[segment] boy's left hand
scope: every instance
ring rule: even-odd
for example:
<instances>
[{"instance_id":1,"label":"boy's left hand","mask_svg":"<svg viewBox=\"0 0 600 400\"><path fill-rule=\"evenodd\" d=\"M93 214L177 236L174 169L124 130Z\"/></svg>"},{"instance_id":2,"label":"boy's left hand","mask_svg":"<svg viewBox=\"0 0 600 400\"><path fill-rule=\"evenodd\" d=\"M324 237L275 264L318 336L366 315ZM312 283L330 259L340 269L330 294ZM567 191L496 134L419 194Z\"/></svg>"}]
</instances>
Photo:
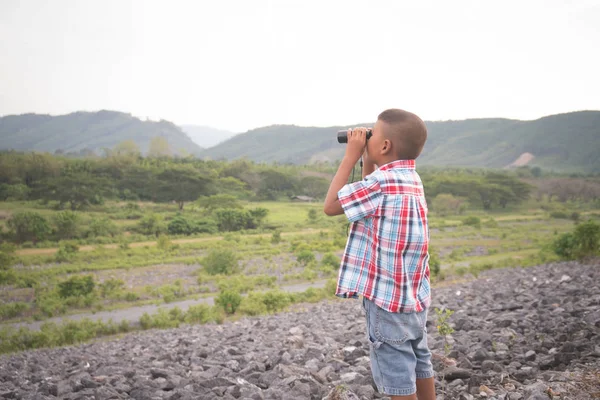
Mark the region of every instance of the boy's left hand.
<instances>
[{"instance_id":1,"label":"boy's left hand","mask_svg":"<svg viewBox=\"0 0 600 400\"><path fill-rule=\"evenodd\" d=\"M355 164L358 161L362 155L365 149L366 145L366 140L367 128L363 127L359 127L351 130L349 128L347 136L348 138L346 150L346 157L350 158Z\"/></svg>"}]
</instances>

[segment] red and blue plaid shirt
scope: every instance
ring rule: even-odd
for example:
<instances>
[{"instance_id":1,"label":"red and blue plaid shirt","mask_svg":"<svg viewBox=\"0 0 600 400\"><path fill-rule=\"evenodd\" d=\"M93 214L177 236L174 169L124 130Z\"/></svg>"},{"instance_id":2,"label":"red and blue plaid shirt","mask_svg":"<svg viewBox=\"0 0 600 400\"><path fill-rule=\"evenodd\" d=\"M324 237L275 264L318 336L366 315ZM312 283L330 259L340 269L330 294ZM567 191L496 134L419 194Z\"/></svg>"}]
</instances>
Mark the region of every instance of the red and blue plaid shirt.
<instances>
[{"instance_id":1,"label":"red and blue plaid shirt","mask_svg":"<svg viewBox=\"0 0 600 400\"><path fill-rule=\"evenodd\" d=\"M430 306L430 279L428 247L429 243L429 233L427 221L427 207L421 180L415 169L415 160L398 160L382 166L360 181L345 185L338 193L338 197L347 218L352 224L340 268L336 294L340 297L357 297L361 295L372 301L380 307L391 312L418 312Z\"/></svg>"}]
</instances>

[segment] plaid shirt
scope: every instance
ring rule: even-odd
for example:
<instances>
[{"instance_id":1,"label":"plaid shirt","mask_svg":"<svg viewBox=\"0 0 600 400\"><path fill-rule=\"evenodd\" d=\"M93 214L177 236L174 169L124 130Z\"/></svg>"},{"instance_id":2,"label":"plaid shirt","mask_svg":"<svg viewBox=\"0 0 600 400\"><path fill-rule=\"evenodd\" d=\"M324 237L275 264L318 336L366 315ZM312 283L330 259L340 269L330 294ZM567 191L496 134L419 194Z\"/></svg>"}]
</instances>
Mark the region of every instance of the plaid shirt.
<instances>
[{"instance_id":1,"label":"plaid shirt","mask_svg":"<svg viewBox=\"0 0 600 400\"><path fill-rule=\"evenodd\" d=\"M340 268L336 293L340 297L357 297L361 295L372 301L381 308L391 312L418 312L430 306L430 279L428 246L429 242L429 233L427 221L427 207L421 180L415 169L415 160L398 160L382 166L361 181L345 185L338 193L338 197L347 218L352 224Z\"/></svg>"}]
</instances>

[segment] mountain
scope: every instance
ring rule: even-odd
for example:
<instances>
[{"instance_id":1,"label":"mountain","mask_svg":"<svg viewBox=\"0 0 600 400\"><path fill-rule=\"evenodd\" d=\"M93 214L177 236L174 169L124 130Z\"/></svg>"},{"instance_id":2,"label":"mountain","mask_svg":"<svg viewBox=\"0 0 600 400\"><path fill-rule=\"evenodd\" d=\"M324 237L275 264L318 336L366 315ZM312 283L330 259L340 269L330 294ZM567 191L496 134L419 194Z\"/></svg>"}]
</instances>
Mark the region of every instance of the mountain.
<instances>
[{"instance_id":1,"label":"mountain","mask_svg":"<svg viewBox=\"0 0 600 400\"><path fill-rule=\"evenodd\" d=\"M206 126L194 125L179 125L182 129L195 143L204 148L210 148L236 135L235 133Z\"/></svg>"},{"instance_id":2,"label":"mountain","mask_svg":"<svg viewBox=\"0 0 600 400\"><path fill-rule=\"evenodd\" d=\"M517 165L530 165L558 171L600 172L600 111L581 111L548 116L532 121L525 121L496 118L427 122L428 140L419 160L419 165L452 166L466 166L501 168ZM202 152L201 157L215 159L229 159L246 158L254 161L302 164L320 161L335 161L343 157L344 147L336 142L336 132L348 126L337 126L325 128L288 125L274 125L248 131ZM368 126L373 124L362 123L353 126Z\"/></svg>"},{"instance_id":3,"label":"mountain","mask_svg":"<svg viewBox=\"0 0 600 400\"><path fill-rule=\"evenodd\" d=\"M189 154L198 155L203 149L196 144L176 125L167 121L144 121L125 113L103 110L96 112L75 112L70 114L57 116L34 114L13 115L0 118L0 149L31 150L54 152L58 150L66 153L73 152L78 153L90 151L101 154L103 148L112 148L119 143L128 140L134 141L143 153L147 153L151 140L156 137L162 137L166 139L172 152L176 154Z\"/></svg>"}]
</instances>

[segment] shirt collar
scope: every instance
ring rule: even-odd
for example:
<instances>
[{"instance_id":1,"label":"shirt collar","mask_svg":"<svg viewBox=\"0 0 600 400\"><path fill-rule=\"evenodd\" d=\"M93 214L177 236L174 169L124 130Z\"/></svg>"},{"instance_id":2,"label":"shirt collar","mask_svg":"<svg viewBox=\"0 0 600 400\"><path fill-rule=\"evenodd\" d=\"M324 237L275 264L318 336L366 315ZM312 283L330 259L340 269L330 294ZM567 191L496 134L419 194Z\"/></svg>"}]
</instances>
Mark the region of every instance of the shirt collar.
<instances>
[{"instance_id":1,"label":"shirt collar","mask_svg":"<svg viewBox=\"0 0 600 400\"><path fill-rule=\"evenodd\" d=\"M384 171L391 169L415 169L415 160L396 160L379 167L379 170Z\"/></svg>"}]
</instances>

